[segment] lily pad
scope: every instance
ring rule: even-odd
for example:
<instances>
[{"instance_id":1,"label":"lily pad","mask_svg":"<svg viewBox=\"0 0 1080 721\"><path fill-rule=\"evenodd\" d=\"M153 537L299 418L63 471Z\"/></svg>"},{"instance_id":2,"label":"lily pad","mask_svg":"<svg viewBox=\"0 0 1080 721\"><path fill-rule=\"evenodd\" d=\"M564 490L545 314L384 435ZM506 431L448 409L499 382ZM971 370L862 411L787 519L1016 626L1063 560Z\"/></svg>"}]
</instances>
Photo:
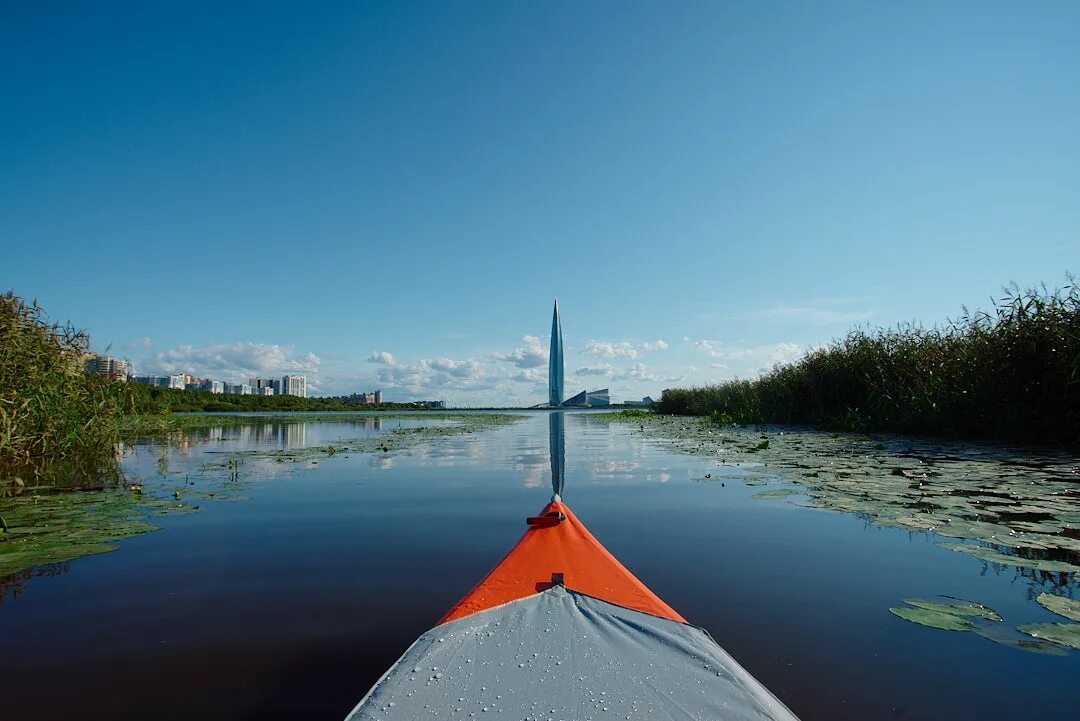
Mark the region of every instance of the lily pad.
<instances>
[{"instance_id":1,"label":"lily pad","mask_svg":"<svg viewBox=\"0 0 1080 721\"><path fill-rule=\"evenodd\" d=\"M993 621L1001 621L1002 617L995 611L981 604L961 599L954 599L946 601L935 601L923 599L905 599L904 602L910 605L921 609L960 616L975 617Z\"/></svg>"},{"instance_id":2,"label":"lily pad","mask_svg":"<svg viewBox=\"0 0 1080 721\"><path fill-rule=\"evenodd\" d=\"M989 562L1054 572L1080 572L1080 567L1066 562L1049 560L1031 559L1004 554L987 547L967 544L946 542L938 545L944 548L959 552L968 553L976 557Z\"/></svg>"},{"instance_id":3,"label":"lily pad","mask_svg":"<svg viewBox=\"0 0 1080 721\"><path fill-rule=\"evenodd\" d=\"M1075 600L1053 594L1043 593L1036 598L1037 602L1052 612L1075 621L1080 621L1080 601Z\"/></svg>"},{"instance_id":4,"label":"lily pad","mask_svg":"<svg viewBox=\"0 0 1080 721\"><path fill-rule=\"evenodd\" d=\"M984 624L974 627L974 633L1000 645L1035 654L1061 657L1069 655L1069 651L1058 644L1025 635L1013 628L999 624Z\"/></svg>"},{"instance_id":5,"label":"lily pad","mask_svg":"<svg viewBox=\"0 0 1080 721\"><path fill-rule=\"evenodd\" d=\"M781 499L797 493L799 492L795 489L789 488L781 488L761 491L755 494L753 498L760 499Z\"/></svg>"},{"instance_id":6,"label":"lily pad","mask_svg":"<svg viewBox=\"0 0 1080 721\"><path fill-rule=\"evenodd\" d=\"M1075 555L1056 555L1052 562L1030 557L1044 554L1005 555L1006 547L1080 554L1080 540L1068 531L1080 529L1078 498L1063 486L1062 479L1073 482L1077 474L1073 457L959 443L904 439L902 443L882 443L879 438L858 435L794 431L770 435L765 447L758 432L750 428L726 428L723 439L695 418L635 417L633 422L675 451L706 456L722 453L723 464L738 473L752 457L767 465L771 475L794 482L814 506L858 514L882 526L897 526L980 542L993 548L956 547L988 561L1044 571L1080 572L1080 562ZM619 414L612 414L604 420L619 421Z\"/></svg>"},{"instance_id":7,"label":"lily pad","mask_svg":"<svg viewBox=\"0 0 1080 721\"><path fill-rule=\"evenodd\" d=\"M974 625L965 618L955 614L922 608L902 607L892 607L888 611L901 618L925 626L944 630L961 631L971 631Z\"/></svg>"},{"instance_id":8,"label":"lily pad","mask_svg":"<svg viewBox=\"0 0 1080 721\"><path fill-rule=\"evenodd\" d=\"M1080 649L1080 624L1047 623L1019 625L1018 630L1037 639L1049 641L1073 648Z\"/></svg>"}]
</instances>

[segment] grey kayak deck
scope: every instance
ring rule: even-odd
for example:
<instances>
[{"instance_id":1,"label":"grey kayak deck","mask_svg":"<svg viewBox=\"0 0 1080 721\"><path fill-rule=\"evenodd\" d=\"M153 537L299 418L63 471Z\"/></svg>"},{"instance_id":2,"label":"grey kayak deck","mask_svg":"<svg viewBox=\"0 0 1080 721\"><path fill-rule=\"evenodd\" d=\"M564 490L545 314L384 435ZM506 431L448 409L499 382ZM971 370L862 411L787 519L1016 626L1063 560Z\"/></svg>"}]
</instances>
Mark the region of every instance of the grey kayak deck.
<instances>
[{"instance_id":1,"label":"grey kayak deck","mask_svg":"<svg viewBox=\"0 0 1080 721\"><path fill-rule=\"evenodd\" d=\"M558 587L435 627L421 636L375 685L350 714L347 721L411 719L547 719L568 721L651 720L798 721L794 715L700 628L636 611Z\"/></svg>"}]
</instances>

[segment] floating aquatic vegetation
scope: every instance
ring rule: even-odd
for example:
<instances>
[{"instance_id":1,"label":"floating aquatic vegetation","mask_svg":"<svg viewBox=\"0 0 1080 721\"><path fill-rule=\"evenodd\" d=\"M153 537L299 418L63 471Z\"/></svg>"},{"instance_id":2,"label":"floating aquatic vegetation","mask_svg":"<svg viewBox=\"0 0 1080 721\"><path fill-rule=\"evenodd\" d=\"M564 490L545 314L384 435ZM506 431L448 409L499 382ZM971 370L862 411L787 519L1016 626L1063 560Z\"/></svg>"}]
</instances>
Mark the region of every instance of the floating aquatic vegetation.
<instances>
[{"instance_id":1,"label":"floating aquatic vegetation","mask_svg":"<svg viewBox=\"0 0 1080 721\"><path fill-rule=\"evenodd\" d=\"M938 601L923 599L905 599L904 602L909 605L921 609L960 616L981 618L992 621L1001 621L1002 617L995 611L979 603L960 599L946 598L946 600Z\"/></svg>"},{"instance_id":2,"label":"floating aquatic vegetation","mask_svg":"<svg viewBox=\"0 0 1080 721\"><path fill-rule=\"evenodd\" d=\"M0 577L43 566L116 549L115 541L158 529L146 520L154 516L195 512L203 501L245 500L239 493L245 457L260 456L277 462L314 463L321 456L333 457L346 451L387 454L438 439L485 430L521 420L522 416L503 414L456 414L438 418L439 424L395 428L389 432L319 447L282 450L222 453L223 461L202 463L195 478L183 478L180 486L171 474L167 450L179 440L174 437L163 439L154 463L155 473L141 482L114 483L73 492L49 486L20 487L0 495ZM247 423L262 423L263 417L244 416ZM347 415L337 415L336 420L351 420ZM180 438L181 448L187 447Z\"/></svg>"},{"instance_id":3,"label":"floating aquatic vegetation","mask_svg":"<svg viewBox=\"0 0 1080 721\"><path fill-rule=\"evenodd\" d=\"M121 488L114 488L88 492L37 494L5 499L4 508L7 529L0 537L0 577L28 568L114 550L113 542L156 529L144 520L150 508L158 505L156 500Z\"/></svg>"},{"instance_id":4,"label":"floating aquatic vegetation","mask_svg":"<svg viewBox=\"0 0 1080 721\"><path fill-rule=\"evenodd\" d=\"M1052 612L1069 619L1076 621L1080 621L1080 601L1052 594L1042 593L1036 598L1037 602Z\"/></svg>"},{"instance_id":5,"label":"floating aquatic vegetation","mask_svg":"<svg viewBox=\"0 0 1080 721\"><path fill-rule=\"evenodd\" d=\"M778 488L757 492L754 496L754 498L761 499L780 499L785 498L791 495L799 493L798 489L790 488Z\"/></svg>"},{"instance_id":6,"label":"floating aquatic vegetation","mask_svg":"<svg viewBox=\"0 0 1080 721\"><path fill-rule=\"evenodd\" d=\"M1026 558L1002 553L985 546L948 542L939 544L943 548L959 552L967 553L986 561L996 563L1053 572L1075 572L1080 571L1080 566L1065 562L1049 560Z\"/></svg>"},{"instance_id":7,"label":"floating aquatic vegetation","mask_svg":"<svg viewBox=\"0 0 1080 721\"><path fill-rule=\"evenodd\" d=\"M973 627L972 622L963 616L941 611L909 607L892 607L888 611L901 618L925 626L944 630L961 631L970 631Z\"/></svg>"},{"instance_id":8,"label":"floating aquatic vegetation","mask_svg":"<svg viewBox=\"0 0 1080 721\"><path fill-rule=\"evenodd\" d=\"M1052 623L1036 623L1018 626L1018 630L1040 640L1044 640L1080 650L1080 624Z\"/></svg>"},{"instance_id":9,"label":"floating aquatic vegetation","mask_svg":"<svg viewBox=\"0 0 1080 721\"><path fill-rule=\"evenodd\" d=\"M981 623L975 625L972 630L975 634L1000 645L1010 648L1036 654L1062 657L1069 655L1069 651L1058 644L1026 635L1011 627L1000 623Z\"/></svg>"},{"instance_id":10,"label":"floating aquatic vegetation","mask_svg":"<svg viewBox=\"0 0 1080 721\"><path fill-rule=\"evenodd\" d=\"M612 413L607 421L630 421L633 431L671 450L712 459L711 480L741 480L749 484L794 483L811 505L857 514L879 525L927 532L976 543L944 544L951 550L965 552L986 561L1011 566L1038 580L1058 585L1072 582L1059 574L1080 573L1080 458L1065 452L1029 450L995 444L924 440L901 436L827 433L795 428L762 434L761 427L721 427L697 418L657 415L624 419ZM766 491L759 498L779 498Z\"/></svg>"},{"instance_id":11,"label":"floating aquatic vegetation","mask_svg":"<svg viewBox=\"0 0 1080 721\"><path fill-rule=\"evenodd\" d=\"M1061 630L1061 626L1080 628L1080 624L1034 624L1014 629L1001 623L1003 617L994 610L976 602L941 596L941 600L921 599L905 599L906 606L889 608L891 613L908 621L928 627L951 631L972 632L1000 645L1032 653L1065 657L1069 653L1061 646L1063 638L1072 638L1074 631L1069 629ZM1080 643L1080 634L1075 637ZM1035 633L1026 630L1034 629Z\"/></svg>"}]
</instances>

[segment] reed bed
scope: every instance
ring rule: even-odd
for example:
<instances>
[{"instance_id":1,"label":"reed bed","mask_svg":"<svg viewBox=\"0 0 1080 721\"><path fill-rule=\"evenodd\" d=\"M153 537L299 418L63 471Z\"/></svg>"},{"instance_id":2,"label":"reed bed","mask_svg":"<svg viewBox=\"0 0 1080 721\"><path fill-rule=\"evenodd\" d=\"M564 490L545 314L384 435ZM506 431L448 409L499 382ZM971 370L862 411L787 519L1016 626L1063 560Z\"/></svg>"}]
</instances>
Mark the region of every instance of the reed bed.
<instances>
[{"instance_id":1,"label":"reed bed","mask_svg":"<svg viewBox=\"0 0 1080 721\"><path fill-rule=\"evenodd\" d=\"M0 296L0 477L37 477L55 471L75 481L86 475L96 476L115 467L119 420L125 411L125 397L118 384L103 377L87 375L83 369L83 357L90 347L87 334L68 324L51 323L37 303L27 303L9 292Z\"/></svg>"},{"instance_id":2,"label":"reed bed","mask_svg":"<svg viewBox=\"0 0 1080 721\"><path fill-rule=\"evenodd\" d=\"M1080 447L1080 290L1070 274L1066 286L1058 290L1006 288L989 311L964 312L958 317L932 329L912 324L889 328L859 328L792 363L778 366L758 379L732 381L710 386L665 390L656 408L661 413L711 416L720 422L802 424L848 430L872 430L1061 445Z\"/></svg>"}]
</instances>

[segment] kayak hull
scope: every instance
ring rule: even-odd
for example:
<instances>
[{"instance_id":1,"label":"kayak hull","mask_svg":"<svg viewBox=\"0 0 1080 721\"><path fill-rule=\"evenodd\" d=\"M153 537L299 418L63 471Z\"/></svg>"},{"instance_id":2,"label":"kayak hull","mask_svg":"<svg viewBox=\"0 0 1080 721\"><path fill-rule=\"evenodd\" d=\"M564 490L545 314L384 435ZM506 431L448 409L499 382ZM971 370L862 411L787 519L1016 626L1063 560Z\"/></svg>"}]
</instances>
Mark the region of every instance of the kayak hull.
<instances>
[{"instance_id":1,"label":"kayak hull","mask_svg":"<svg viewBox=\"0 0 1080 721\"><path fill-rule=\"evenodd\" d=\"M690 719L736 721L798 721L791 711L718 645L703 629L693 626L646 587L596 540L565 504L555 500L529 522L528 529L502 561L408 649L349 714L347 721L502 718L513 719Z\"/></svg>"}]
</instances>

